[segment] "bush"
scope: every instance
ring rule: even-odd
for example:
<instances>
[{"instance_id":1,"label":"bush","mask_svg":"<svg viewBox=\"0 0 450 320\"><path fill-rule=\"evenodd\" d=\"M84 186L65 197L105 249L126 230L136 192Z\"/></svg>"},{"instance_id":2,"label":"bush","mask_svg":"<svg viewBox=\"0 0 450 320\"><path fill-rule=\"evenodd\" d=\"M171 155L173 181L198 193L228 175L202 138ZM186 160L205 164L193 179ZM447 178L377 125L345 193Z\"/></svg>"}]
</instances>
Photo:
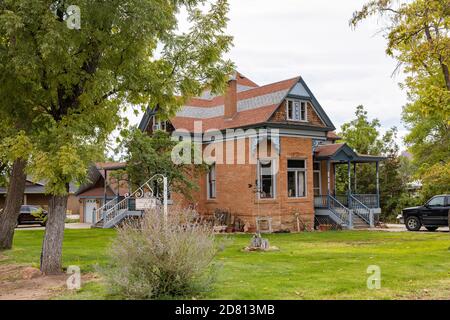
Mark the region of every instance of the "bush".
<instances>
[{"instance_id":1,"label":"bush","mask_svg":"<svg viewBox=\"0 0 450 320\"><path fill-rule=\"evenodd\" d=\"M166 221L162 213L156 210L149 211L141 220L127 223L118 230L118 235L112 246L110 253L111 264L109 268L104 271L107 286L114 295L128 299L163 299L190 296L200 294L209 289L213 281L214 268L212 261L216 253L214 237L211 227L197 223L196 214L190 210L171 209Z\"/></svg>"}]
</instances>

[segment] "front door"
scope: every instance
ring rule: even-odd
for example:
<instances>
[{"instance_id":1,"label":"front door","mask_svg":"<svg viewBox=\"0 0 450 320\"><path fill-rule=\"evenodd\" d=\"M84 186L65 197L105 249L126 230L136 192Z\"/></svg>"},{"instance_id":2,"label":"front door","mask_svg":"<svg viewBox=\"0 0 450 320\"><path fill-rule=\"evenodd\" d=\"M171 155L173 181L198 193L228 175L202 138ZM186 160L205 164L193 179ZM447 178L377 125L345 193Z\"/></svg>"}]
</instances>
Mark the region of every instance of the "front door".
<instances>
[{"instance_id":1,"label":"front door","mask_svg":"<svg viewBox=\"0 0 450 320\"><path fill-rule=\"evenodd\" d=\"M448 214L449 207L446 204L446 196L434 196L425 206L423 212L423 221L425 225L430 225L434 226L445 225L447 224Z\"/></svg>"},{"instance_id":2,"label":"front door","mask_svg":"<svg viewBox=\"0 0 450 320\"><path fill-rule=\"evenodd\" d=\"M85 219L84 219L86 223L93 223L93 212L98 208L97 205L97 200L93 199L88 199L86 200L85 201Z\"/></svg>"}]
</instances>

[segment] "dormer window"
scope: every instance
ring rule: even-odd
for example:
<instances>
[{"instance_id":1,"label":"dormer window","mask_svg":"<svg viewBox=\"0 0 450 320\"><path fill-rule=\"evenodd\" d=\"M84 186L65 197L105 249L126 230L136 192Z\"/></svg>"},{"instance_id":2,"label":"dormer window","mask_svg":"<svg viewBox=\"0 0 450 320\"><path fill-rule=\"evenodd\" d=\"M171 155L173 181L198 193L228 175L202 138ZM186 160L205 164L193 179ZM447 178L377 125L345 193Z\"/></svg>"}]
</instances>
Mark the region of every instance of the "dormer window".
<instances>
[{"instance_id":1,"label":"dormer window","mask_svg":"<svg viewBox=\"0 0 450 320\"><path fill-rule=\"evenodd\" d=\"M153 118L152 131L158 131L156 130L166 131L166 123L165 121L161 121L154 116Z\"/></svg>"},{"instance_id":2,"label":"dormer window","mask_svg":"<svg viewBox=\"0 0 450 320\"><path fill-rule=\"evenodd\" d=\"M305 101L299 100L289 99L287 100L286 101L286 108L287 120L292 121L307 121L307 102Z\"/></svg>"}]
</instances>

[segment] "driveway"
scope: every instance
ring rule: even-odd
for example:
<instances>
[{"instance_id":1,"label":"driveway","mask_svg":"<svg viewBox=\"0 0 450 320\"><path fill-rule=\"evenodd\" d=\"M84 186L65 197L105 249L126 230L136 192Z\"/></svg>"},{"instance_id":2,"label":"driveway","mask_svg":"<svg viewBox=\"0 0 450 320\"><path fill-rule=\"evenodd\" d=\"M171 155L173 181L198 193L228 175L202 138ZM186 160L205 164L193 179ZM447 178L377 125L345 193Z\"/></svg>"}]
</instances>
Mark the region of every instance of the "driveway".
<instances>
[{"instance_id":1,"label":"driveway","mask_svg":"<svg viewBox=\"0 0 450 320\"><path fill-rule=\"evenodd\" d=\"M380 228L370 229L373 230L381 231L394 232L409 232L404 224L386 224L387 228ZM449 227L441 227L434 231L435 232L449 232ZM429 231L424 227L423 226L419 232L428 233L433 233Z\"/></svg>"},{"instance_id":2,"label":"driveway","mask_svg":"<svg viewBox=\"0 0 450 320\"><path fill-rule=\"evenodd\" d=\"M89 229L91 228L91 224L87 223L66 223L65 225L65 229ZM17 227L16 230L43 230L46 228L39 225L21 225Z\"/></svg>"}]
</instances>

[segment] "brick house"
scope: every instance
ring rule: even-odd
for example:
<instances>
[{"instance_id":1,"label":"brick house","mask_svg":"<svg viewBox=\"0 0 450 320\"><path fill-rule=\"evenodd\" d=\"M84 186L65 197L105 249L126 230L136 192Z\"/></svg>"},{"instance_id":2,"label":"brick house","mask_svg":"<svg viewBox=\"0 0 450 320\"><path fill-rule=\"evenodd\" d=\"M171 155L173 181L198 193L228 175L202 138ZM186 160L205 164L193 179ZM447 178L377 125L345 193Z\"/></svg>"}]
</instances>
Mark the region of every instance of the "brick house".
<instances>
[{"instance_id":1,"label":"brick house","mask_svg":"<svg viewBox=\"0 0 450 320\"><path fill-rule=\"evenodd\" d=\"M195 195L195 206L201 214L210 215L217 210L225 210L244 222L248 231L269 227L273 230L285 230L312 229L315 223L334 223L345 228L364 227L373 227L379 210L378 164L384 157L358 154L347 145L338 143L334 125L303 79L299 77L261 86L239 73L234 73L223 96L216 96L207 91L201 97L193 98L170 120L162 122L158 120L157 110L147 110L138 128L151 134L155 130L166 130L182 139L188 138L202 145L203 152L209 151L214 160L211 164L209 173L198 179L199 190ZM356 194L356 179L345 195L336 194L334 178L336 165L347 165L350 181L351 165L355 168L357 163L373 163L377 169L377 189L370 195ZM171 195L175 202L184 200L177 195ZM237 129L232 135L227 136L228 131ZM270 156L261 156L260 149Z\"/></svg>"},{"instance_id":2,"label":"brick house","mask_svg":"<svg viewBox=\"0 0 450 320\"><path fill-rule=\"evenodd\" d=\"M111 174L116 171L125 169L126 165L125 163L117 162L101 162L91 165L88 172L88 182L83 185L81 185L75 193L75 195L78 199L80 204L79 213L80 211L80 221L86 223L95 223L96 218L93 217L94 211L101 207L106 203L112 200L121 200L129 192L128 188L128 184L124 175L120 180L117 175Z\"/></svg>"}]
</instances>

